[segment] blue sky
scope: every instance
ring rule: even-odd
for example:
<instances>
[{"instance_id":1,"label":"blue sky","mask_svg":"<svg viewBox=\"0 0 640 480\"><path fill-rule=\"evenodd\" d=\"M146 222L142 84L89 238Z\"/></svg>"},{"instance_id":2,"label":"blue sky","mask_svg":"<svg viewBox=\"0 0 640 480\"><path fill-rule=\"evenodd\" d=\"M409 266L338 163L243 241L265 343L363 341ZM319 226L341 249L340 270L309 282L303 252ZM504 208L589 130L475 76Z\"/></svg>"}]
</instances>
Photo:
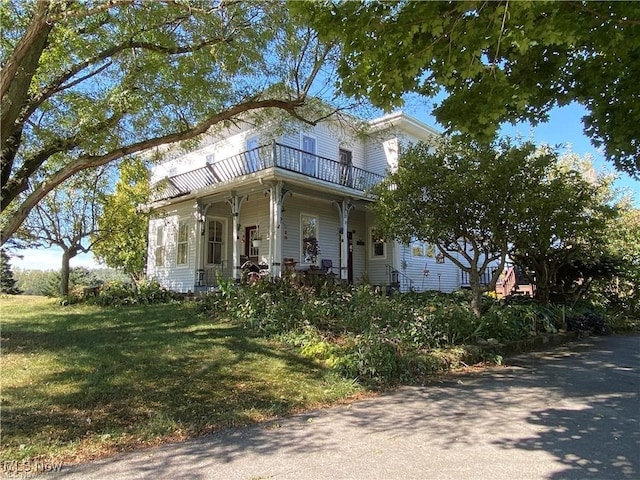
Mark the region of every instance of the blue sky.
<instances>
[{"instance_id":1,"label":"blue sky","mask_svg":"<svg viewBox=\"0 0 640 480\"><path fill-rule=\"evenodd\" d=\"M570 150L581 155L591 154L597 169L602 170L615 171L610 163L605 162L602 156L583 133L581 118L586 112L580 105L573 104L568 106L554 109L551 113L549 121L532 128L526 124L520 124L516 126L507 126L502 129L503 133L513 136L520 135L527 139L532 135L536 143L553 145L560 144L570 146ZM59 270L61 262L62 250L55 248L50 249L26 250L22 252L24 259L13 258L11 262L12 266L24 269ZM635 206L640 208L640 183L627 175L621 174L617 184L619 188L627 189L633 196ZM412 105L408 103L404 110L428 124L437 126L434 120L430 115L426 115L424 103L420 105ZM93 268L100 267L93 258L92 254L81 254L71 260L71 267L84 267Z\"/></svg>"}]
</instances>

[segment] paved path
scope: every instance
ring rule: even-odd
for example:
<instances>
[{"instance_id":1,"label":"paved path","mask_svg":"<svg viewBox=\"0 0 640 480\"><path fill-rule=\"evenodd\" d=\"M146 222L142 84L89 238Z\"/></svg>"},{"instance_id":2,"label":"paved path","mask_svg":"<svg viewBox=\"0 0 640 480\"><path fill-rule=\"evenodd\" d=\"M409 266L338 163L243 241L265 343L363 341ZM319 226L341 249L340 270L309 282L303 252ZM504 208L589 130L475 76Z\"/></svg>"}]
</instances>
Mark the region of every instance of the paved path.
<instances>
[{"instance_id":1,"label":"paved path","mask_svg":"<svg viewBox=\"0 0 640 480\"><path fill-rule=\"evenodd\" d=\"M548 352L530 354L512 358L509 367L451 377L423 387L410 387L350 405L300 415L259 426L228 430L192 441L168 445L47 474L44 478L87 479L243 479L328 479L464 479L640 479L640 337L603 337L586 339Z\"/></svg>"}]
</instances>

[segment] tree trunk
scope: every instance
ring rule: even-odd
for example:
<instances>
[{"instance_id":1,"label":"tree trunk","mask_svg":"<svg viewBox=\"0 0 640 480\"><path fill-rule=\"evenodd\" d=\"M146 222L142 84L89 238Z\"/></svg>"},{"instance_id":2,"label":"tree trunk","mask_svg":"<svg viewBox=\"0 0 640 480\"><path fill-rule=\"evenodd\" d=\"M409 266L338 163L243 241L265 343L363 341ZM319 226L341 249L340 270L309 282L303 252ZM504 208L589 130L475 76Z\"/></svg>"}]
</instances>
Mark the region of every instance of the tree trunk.
<instances>
[{"instance_id":1,"label":"tree trunk","mask_svg":"<svg viewBox=\"0 0 640 480\"><path fill-rule=\"evenodd\" d=\"M469 277L469 281L472 295L471 302L471 308L476 317L480 317L481 315L482 294L483 294L482 288L480 284L480 277L476 269L471 269Z\"/></svg>"},{"instance_id":2,"label":"tree trunk","mask_svg":"<svg viewBox=\"0 0 640 480\"><path fill-rule=\"evenodd\" d=\"M536 287L535 298L541 305L545 306L549 304L550 299L551 281L551 277L550 270L547 265L541 265L540 267L535 269Z\"/></svg>"},{"instance_id":3,"label":"tree trunk","mask_svg":"<svg viewBox=\"0 0 640 480\"><path fill-rule=\"evenodd\" d=\"M78 254L77 249L72 248L63 250L60 283L59 290L62 297L69 295L70 270L70 260Z\"/></svg>"},{"instance_id":4,"label":"tree trunk","mask_svg":"<svg viewBox=\"0 0 640 480\"><path fill-rule=\"evenodd\" d=\"M70 256L68 251L63 251L62 262L59 291L62 297L68 295L69 291L70 265Z\"/></svg>"}]
</instances>

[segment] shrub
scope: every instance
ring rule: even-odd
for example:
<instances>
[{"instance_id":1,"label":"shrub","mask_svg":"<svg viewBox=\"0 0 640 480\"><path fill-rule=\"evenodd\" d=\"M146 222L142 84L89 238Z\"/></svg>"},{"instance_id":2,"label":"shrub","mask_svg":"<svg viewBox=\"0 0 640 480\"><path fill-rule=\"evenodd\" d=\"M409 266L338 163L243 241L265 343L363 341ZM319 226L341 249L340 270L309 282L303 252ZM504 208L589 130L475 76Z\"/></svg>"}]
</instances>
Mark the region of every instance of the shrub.
<instances>
[{"instance_id":1,"label":"shrub","mask_svg":"<svg viewBox=\"0 0 640 480\"><path fill-rule=\"evenodd\" d=\"M168 303L176 299L178 295L163 287L155 280L144 281L135 286L128 282L114 281L108 282L101 287L97 296L88 299L87 301L94 304L102 306L117 306L160 303Z\"/></svg>"}]
</instances>

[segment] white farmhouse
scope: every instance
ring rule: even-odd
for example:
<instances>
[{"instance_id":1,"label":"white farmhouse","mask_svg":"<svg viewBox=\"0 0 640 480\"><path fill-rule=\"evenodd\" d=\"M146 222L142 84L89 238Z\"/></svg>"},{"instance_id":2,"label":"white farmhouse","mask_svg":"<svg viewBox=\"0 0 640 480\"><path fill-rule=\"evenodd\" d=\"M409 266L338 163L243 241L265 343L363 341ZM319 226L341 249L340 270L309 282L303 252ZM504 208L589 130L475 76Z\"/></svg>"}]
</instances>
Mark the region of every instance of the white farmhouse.
<instances>
[{"instance_id":1,"label":"white farmhouse","mask_svg":"<svg viewBox=\"0 0 640 480\"><path fill-rule=\"evenodd\" d=\"M346 124L344 119L330 118L312 127L306 126L276 134L267 127L257 128L248 123L239 123L221 133L209 136L190 152L172 155L153 169L152 180L156 188L151 206L155 214L150 223L147 274L169 288L182 293L214 289L219 278L242 279L241 266L249 262L262 265L269 277L277 277L294 270L298 275L334 274L344 282L353 283L367 281L374 285L401 289L453 291L464 286L464 279L456 266L438 256L433 246L420 243L405 245L376 236L376 220L368 208L374 200L368 190L397 166L399 148L404 144L420 141L439 134L435 129L403 113L395 113L370 121L365 135Z\"/></svg>"}]
</instances>

